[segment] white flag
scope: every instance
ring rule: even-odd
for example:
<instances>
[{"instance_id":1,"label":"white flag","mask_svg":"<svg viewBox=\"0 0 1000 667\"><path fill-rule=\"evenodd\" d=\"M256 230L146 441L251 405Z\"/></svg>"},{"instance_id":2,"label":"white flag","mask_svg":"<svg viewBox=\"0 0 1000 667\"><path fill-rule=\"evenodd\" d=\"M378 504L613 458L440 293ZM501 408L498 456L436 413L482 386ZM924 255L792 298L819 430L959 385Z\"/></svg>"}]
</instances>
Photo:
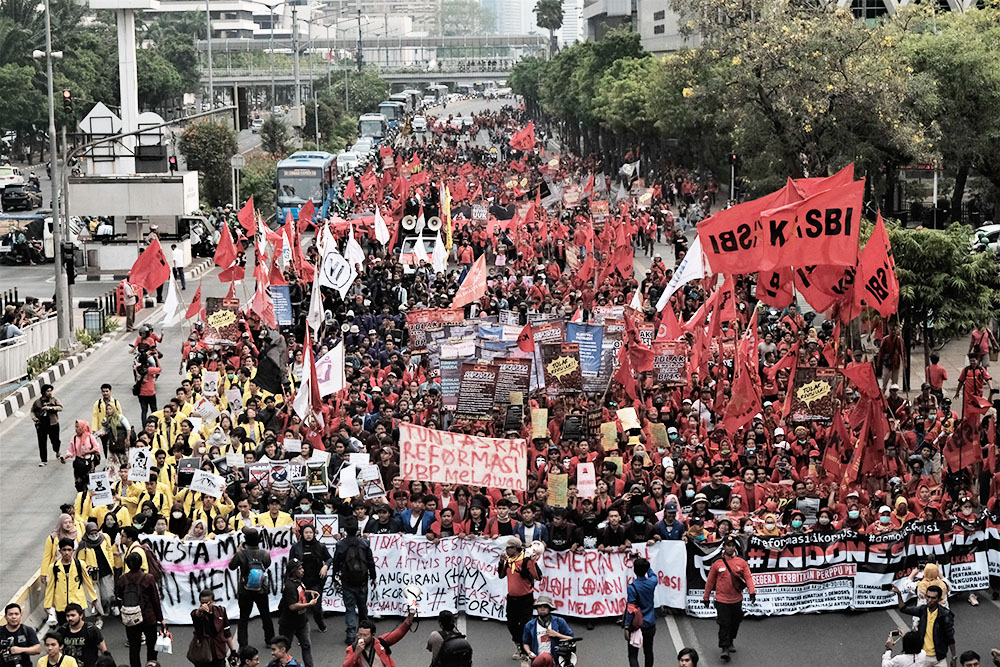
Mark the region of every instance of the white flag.
<instances>
[{"instance_id":1,"label":"white flag","mask_svg":"<svg viewBox=\"0 0 1000 667\"><path fill-rule=\"evenodd\" d=\"M310 412L311 385L312 368L314 364L311 336L307 327L303 347L303 356L302 375L293 400L293 408L295 412L300 418L305 419Z\"/></svg>"},{"instance_id":2,"label":"white flag","mask_svg":"<svg viewBox=\"0 0 1000 667\"><path fill-rule=\"evenodd\" d=\"M642 310L642 300L640 292L641 287L637 287L630 304L630 308L637 310Z\"/></svg>"},{"instance_id":3,"label":"white flag","mask_svg":"<svg viewBox=\"0 0 1000 667\"><path fill-rule=\"evenodd\" d=\"M363 270L365 259L365 254L361 246L355 238L354 234L353 223L350 227L348 239L345 246L344 257L354 266L359 265Z\"/></svg>"},{"instance_id":4,"label":"white flag","mask_svg":"<svg viewBox=\"0 0 1000 667\"><path fill-rule=\"evenodd\" d=\"M426 222L424 214L423 209L421 208L415 225L414 234L420 236L422 232L426 225Z\"/></svg>"},{"instance_id":5,"label":"white flag","mask_svg":"<svg viewBox=\"0 0 1000 667\"><path fill-rule=\"evenodd\" d=\"M171 275L164 307L164 316L161 324L164 327L172 326L178 323L183 319L185 312L179 296L177 285L172 275Z\"/></svg>"},{"instance_id":6,"label":"white flag","mask_svg":"<svg viewBox=\"0 0 1000 667\"><path fill-rule=\"evenodd\" d=\"M448 254L439 231L437 234L431 260L433 269L436 273L446 271L447 267Z\"/></svg>"},{"instance_id":7,"label":"white flag","mask_svg":"<svg viewBox=\"0 0 1000 667\"><path fill-rule=\"evenodd\" d=\"M376 239L381 245L385 246L390 239L390 234L385 222L381 214L378 206L376 206L374 225L374 231Z\"/></svg>"},{"instance_id":8,"label":"white flag","mask_svg":"<svg viewBox=\"0 0 1000 667\"><path fill-rule=\"evenodd\" d=\"M414 255L416 260L416 264L418 267L421 260L428 264L431 264L431 260L428 256L425 249L423 237L417 236L415 240L414 249Z\"/></svg>"},{"instance_id":9,"label":"white flag","mask_svg":"<svg viewBox=\"0 0 1000 667\"><path fill-rule=\"evenodd\" d=\"M320 286L321 271L317 270L315 273L310 300L309 308L306 319L308 324L317 336L320 327L324 319L323 304Z\"/></svg>"},{"instance_id":10,"label":"white flag","mask_svg":"<svg viewBox=\"0 0 1000 667\"><path fill-rule=\"evenodd\" d=\"M316 370L321 398L342 390L346 385L345 374L345 360L343 338L336 346L316 362Z\"/></svg>"},{"instance_id":11,"label":"white flag","mask_svg":"<svg viewBox=\"0 0 1000 667\"><path fill-rule=\"evenodd\" d=\"M700 240L700 236L696 236L695 240L658 300L656 307L658 312L662 311L673 294L685 284L690 281L705 278L705 259Z\"/></svg>"},{"instance_id":12,"label":"white flag","mask_svg":"<svg viewBox=\"0 0 1000 667\"><path fill-rule=\"evenodd\" d=\"M283 272L292 261L292 245L293 245L288 233L288 227L287 224L283 230L283 242L282 246L281 257L278 264Z\"/></svg>"}]
</instances>

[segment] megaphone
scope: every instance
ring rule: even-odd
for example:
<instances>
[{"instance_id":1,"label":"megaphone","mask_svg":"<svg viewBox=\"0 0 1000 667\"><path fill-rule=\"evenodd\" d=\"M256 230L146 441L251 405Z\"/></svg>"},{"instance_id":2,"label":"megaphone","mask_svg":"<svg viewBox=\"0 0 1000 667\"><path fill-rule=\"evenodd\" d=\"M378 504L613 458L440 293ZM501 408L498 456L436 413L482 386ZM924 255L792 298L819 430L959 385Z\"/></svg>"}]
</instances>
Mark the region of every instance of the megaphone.
<instances>
[{"instance_id":1,"label":"megaphone","mask_svg":"<svg viewBox=\"0 0 1000 667\"><path fill-rule=\"evenodd\" d=\"M412 215L407 215L402 218L401 223L402 228L407 231L413 231L416 226L416 217Z\"/></svg>"},{"instance_id":2,"label":"megaphone","mask_svg":"<svg viewBox=\"0 0 1000 667\"><path fill-rule=\"evenodd\" d=\"M409 584L404 589L404 594L408 607L412 610L416 610L417 602L422 599L423 593L422 589L417 584Z\"/></svg>"},{"instance_id":3,"label":"megaphone","mask_svg":"<svg viewBox=\"0 0 1000 667\"><path fill-rule=\"evenodd\" d=\"M442 220L437 216L432 216L427 222L427 229L432 232L438 232L442 227Z\"/></svg>"},{"instance_id":4,"label":"megaphone","mask_svg":"<svg viewBox=\"0 0 1000 667\"><path fill-rule=\"evenodd\" d=\"M545 547L544 543L538 540L534 540L525 551L525 557L530 559L531 558L539 557L545 552Z\"/></svg>"}]
</instances>

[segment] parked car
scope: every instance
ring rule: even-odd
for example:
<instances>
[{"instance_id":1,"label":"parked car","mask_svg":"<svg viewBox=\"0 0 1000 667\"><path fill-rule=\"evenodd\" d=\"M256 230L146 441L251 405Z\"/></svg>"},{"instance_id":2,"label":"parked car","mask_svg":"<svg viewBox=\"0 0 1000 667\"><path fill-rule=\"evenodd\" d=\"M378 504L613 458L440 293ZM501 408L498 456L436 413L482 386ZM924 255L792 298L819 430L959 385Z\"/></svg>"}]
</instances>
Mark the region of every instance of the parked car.
<instances>
[{"instance_id":1,"label":"parked car","mask_svg":"<svg viewBox=\"0 0 1000 667\"><path fill-rule=\"evenodd\" d=\"M258 118L252 121L250 126L251 132L255 134L260 132L262 127L264 123L264 119Z\"/></svg>"},{"instance_id":2,"label":"parked car","mask_svg":"<svg viewBox=\"0 0 1000 667\"><path fill-rule=\"evenodd\" d=\"M23 210L33 210L42 206L42 197L40 193L23 185L9 185L3 189L2 198L2 206L4 211Z\"/></svg>"}]
</instances>

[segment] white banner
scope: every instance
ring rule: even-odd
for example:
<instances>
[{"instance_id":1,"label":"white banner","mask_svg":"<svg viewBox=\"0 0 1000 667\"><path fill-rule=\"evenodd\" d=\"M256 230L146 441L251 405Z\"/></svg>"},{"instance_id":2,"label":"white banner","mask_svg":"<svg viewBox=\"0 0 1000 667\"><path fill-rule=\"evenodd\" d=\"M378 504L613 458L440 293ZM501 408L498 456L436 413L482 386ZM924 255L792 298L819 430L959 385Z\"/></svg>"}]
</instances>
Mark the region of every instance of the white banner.
<instances>
[{"instance_id":1,"label":"white banner","mask_svg":"<svg viewBox=\"0 0 1000 667\"><path fill-rule=\"evenodd\" d=\"M400 421L400 465L403 478L512 489L521 491L525 489L527 470L526 440L522 439L504 439L480 437L425 428Z\"/></svg>"},{"instance_id":2,"label":"white banner","mask_svg":"<svg viewBox=\"0 0 1000 667\"><path fill-rule=\"evenodd\" d=\"M443 610L464 611L471 615L499 620L506 618L507 582L496 575L506 538L444 538L435 545L425 538L411 535L370 535L370 541L376 565L376 584L369 590L369 614L406 615L405 587L415 583L422 591L418 615L432 618ZM190 624L190 613L198 604L199 590L213 589L217 603L225 607L231 619L238 619L238 572L227 568L242 537L242 532L204 541L188 542L152 535L141 538L161 560L165 573L162 584L164 619L171 624ZM543 576L536 589L553 597L560 615L591 618L620 616L624 611L627 585L634 577L628 553L603 554L593 549L582 553L546 551L540 562ZM683 604L686 559L683 542L661 542L649 548L639 547L638 553L648 553L659 581L655 604ZM262 547L269 550L272 560L267 588L272 608L276 609L292 539L290 528L273 530L263 530ZM338 582L330 578L323 595L323 609L340 612L344 610Z\"/></svg>"}]
</instances>

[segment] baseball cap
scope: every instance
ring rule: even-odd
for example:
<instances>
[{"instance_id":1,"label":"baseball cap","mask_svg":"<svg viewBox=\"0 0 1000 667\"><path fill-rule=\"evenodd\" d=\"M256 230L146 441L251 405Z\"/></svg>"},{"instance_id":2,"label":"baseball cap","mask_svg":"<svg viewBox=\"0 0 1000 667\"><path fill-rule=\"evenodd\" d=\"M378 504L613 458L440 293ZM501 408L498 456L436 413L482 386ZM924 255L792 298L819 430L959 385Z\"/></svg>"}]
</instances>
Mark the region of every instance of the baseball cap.
<instances>
[{"instance_id":1,"label":"baseball cap","mask_svg":"<svg viewBox=\"0 0 1000 667\"><path fill-rule=\"evenodd\" d=\"M697 493L694 497L693 502L695 503L703 501L707 502L708 501L707 496L703 493Z\"/></svg>"},{"instance_id":2,"label":"baseball cap","mask_svg":"<svg viewBox=\"0 0 1000 667\"><path fill-rule=\"evenodd\" d=\"M784 429L780 427L776 428L775 428L773 433L775 436L778 435L784 435L785 433Z\"/></svg>"},{"instance_id":3,"label":"baseball cap","mask_svg":"<svg viewBox=\"0 0 1000 667\"><path fill-rule=\"evenodd\" d=\"M678 506L676 502L670 501L666 503L664 511L667 512L678 512Z\"/></svg>"},{"instance_id":4,"label":"baseball cap","mask_svg":"<svg viewBox=\"0 0 1000 667\"><path fill-rule=\"evenodd\" d=\"M669 427L667 430L667 434L677 434L678 432L677 428L675 427Z\"/></svg>"},{"instance_id":5,"label":"baseball cap","mask_svg":"<svg viewBox=\"0 0 1000 667\"><path fill-rule=\"evenodd\" d=\"M890 507L886 505L882 505L879 509L879 514L887 513L891 513L891 511L892 511Z\"/></svg>"}]
</instances>

